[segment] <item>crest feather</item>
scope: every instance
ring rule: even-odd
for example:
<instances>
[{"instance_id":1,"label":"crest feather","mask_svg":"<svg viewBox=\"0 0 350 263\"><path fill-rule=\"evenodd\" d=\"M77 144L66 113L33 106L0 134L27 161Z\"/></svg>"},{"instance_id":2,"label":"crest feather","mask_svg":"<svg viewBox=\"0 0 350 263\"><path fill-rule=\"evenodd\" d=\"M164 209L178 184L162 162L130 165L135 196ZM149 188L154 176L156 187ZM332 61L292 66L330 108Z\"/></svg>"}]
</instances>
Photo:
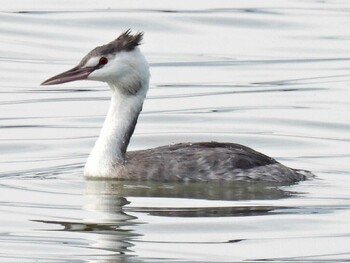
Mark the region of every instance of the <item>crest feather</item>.
<instances>
[{"instance_id":1,"label":"crest feather","mask_svg":"<svg viewBox=\"0 0 350 263\"><path fill-rule=\"evenodd\" d=\"M127 52L131 51L135 48L140 45L143 38L144 33L143 32L139 32L135 34L132 34L131 30L129 28L128 30L124 32L116 39L107 44L100 46L97 47L91 51L83 58L79 64L79 66L81 66L85 65L88 60L92 57L105 56L110 54L114 54L118 52L126 51Z\"/></svg>"}]
</instances>

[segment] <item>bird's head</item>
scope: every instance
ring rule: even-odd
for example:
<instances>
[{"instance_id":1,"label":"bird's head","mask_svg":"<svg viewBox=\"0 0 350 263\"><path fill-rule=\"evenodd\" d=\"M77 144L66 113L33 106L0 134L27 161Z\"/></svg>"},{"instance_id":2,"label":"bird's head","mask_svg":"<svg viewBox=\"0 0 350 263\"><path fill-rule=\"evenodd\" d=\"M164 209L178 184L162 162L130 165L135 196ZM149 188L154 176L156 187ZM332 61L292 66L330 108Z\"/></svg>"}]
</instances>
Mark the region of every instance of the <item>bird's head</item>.
<instances>
[{"instance_id":1,"label":"bird's head","mask_svg":"<svg viewBox=\"0 0 350 263\"><path fill-rule=\"evenodd\" d=\"M148 86L149 76L150 76L148 63L138 47L141 43L143 37L143 33L131 34L130 29L120 35L118 38L105 45L97 47L88 53L80 62L77 66L67 71L50 78L42 83L41 85L54 85L79 80L86 80L84 79L106 82L113 88L117 88L126 93L133 94L137 93L142 86Z\"/></svg>"}]
</instances>

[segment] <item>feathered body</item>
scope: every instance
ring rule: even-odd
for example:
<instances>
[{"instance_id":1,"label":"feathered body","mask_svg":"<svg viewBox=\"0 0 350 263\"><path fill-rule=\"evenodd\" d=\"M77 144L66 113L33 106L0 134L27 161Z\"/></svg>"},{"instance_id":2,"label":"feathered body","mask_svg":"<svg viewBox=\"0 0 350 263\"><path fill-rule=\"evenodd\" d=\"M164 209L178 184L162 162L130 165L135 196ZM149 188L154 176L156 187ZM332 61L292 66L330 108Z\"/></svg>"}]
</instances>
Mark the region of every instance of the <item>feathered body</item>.
<instances>
[{"instance_id":1,"label":"feathered body","mask_svg":"<svg viewBox=\"0 0 350 263\"><path fill-rule=\"evenodd\" d=\"M230 143L207 142L197 143L182 143L137 151L128 151L125 163L116 166L114 171L110 175L115 178L126 180L147 180L169 182L221 181L243 181L288 182L290 183L306 179L309 173L303 171L298 171L287 167L279 163L274 159L262 154L242 145Z\"/></svg>"}]
</instances>

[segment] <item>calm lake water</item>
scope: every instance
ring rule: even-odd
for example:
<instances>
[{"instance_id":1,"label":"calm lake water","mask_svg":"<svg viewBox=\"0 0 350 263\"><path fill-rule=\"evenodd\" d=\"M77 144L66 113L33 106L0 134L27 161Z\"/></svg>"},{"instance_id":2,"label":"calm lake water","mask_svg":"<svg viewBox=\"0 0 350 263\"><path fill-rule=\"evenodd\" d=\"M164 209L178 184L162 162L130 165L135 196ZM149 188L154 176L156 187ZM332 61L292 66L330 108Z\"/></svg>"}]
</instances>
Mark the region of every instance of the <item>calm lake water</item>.
<instances>
[{"instance_id":1,"label":"calm lake water","mask_svg":"<svg viewBox=\"0 0 350 263\"><path fill-rule=\"evenodd\" d=\"M149 1L127 1L123 5L115 1L23 1L13 0L0 6L0 262L232 262L243 261L310 262L350 260L350 1ZM109 105L109 88L102 83L85 81L47 87L38 85L44 80L76 65L85 54L96 46L109 42L128 28L145 32L143 50L151 65L151 87L129 149L138 149L185 141L221 141L241 143L274 157L290 167L307 169L317 175L315 179L292 185L234 184L161 184L108 181L86 181L82 175L82 168L98 134Z\"/></svg>"}]
</instances>

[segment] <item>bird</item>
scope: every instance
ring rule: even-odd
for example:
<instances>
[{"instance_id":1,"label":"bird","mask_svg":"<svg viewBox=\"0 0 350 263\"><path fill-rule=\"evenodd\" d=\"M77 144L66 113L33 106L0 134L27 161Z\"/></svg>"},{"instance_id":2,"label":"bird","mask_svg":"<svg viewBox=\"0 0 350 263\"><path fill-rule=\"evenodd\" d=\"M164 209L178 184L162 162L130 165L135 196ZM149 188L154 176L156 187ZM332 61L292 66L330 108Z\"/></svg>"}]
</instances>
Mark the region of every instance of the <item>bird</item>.
<instances>
[{"instance_id":1,"label":"bird","mask_svg":"<svg viewBox=\"0 0 350 263\"><path fill-rule=\"evenodd\" d=\"M105 82L110 86L111 98L110 106L99 136L86 162L84 169L84 175L88 178L107 178L121 180L169 182L207 182L216 181L223 182L230 181L292 183L307 179L314 175L309 171L289 168L270 157L248 147L236 143L211 141L207 142L177 143L144 150L126 151L134 130L149 88L150 76L149 65L139 46L143 40L144 32L138 32L134 33L129 29L120 34L117 38L109 43L94 48L84 57L76 67L48 79L40 85L53 85L80 80L91 80Z\"/></svg>"}]
</instances>

